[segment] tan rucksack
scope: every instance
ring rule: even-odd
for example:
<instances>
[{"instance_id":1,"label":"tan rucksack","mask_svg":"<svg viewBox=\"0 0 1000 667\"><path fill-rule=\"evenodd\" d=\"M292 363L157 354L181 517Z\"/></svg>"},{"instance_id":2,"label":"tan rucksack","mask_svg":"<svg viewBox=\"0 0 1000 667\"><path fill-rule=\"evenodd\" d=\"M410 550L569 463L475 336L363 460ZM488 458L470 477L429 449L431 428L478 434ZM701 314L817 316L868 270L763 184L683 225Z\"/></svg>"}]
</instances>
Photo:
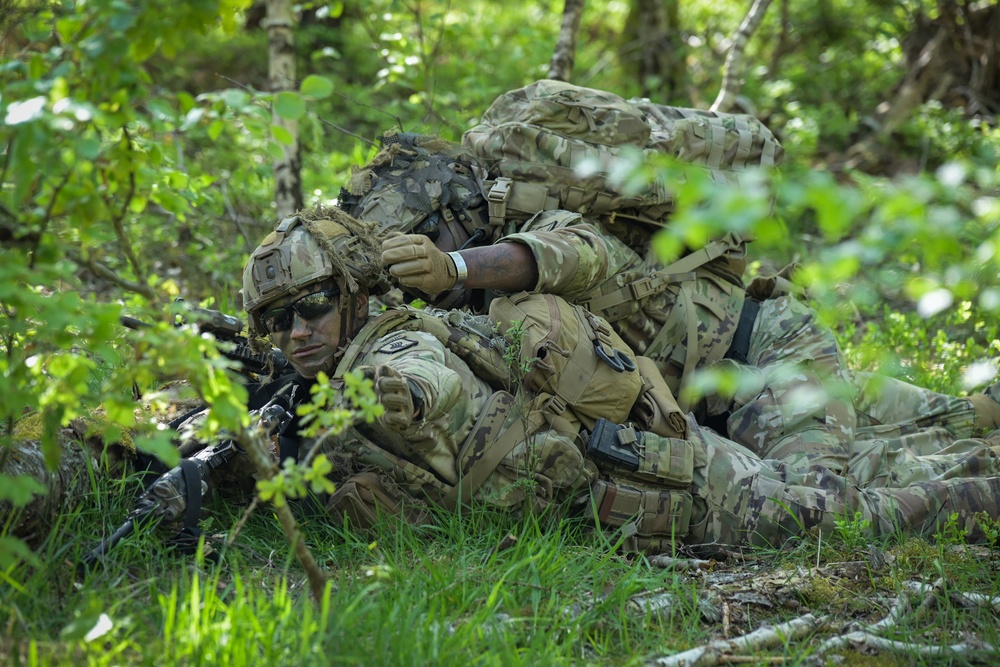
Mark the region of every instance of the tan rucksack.
<instances>
[{"instance_id":1,"label":"tan rucksack","mask_svg":"<svg viewBox=\"0 0 1000 667\"><path fill-rule=\"evenodd\" d=\"M777 166L785 152L768 128L752 116L659 105L644 99L626 100L612 93L552 80L542 80L498 96L477 125L465 133L461 143L486 166L492 180L485 184L491 224L500 228L509 220L524 220L541 210L564 209L599 219L610 214L664 227L674 207L673 183L657 177L639 190L623 182L630 164L670 156L679 164L701 168L717 183L736 183L747 168Z\"/></svg>"}]
</instances>

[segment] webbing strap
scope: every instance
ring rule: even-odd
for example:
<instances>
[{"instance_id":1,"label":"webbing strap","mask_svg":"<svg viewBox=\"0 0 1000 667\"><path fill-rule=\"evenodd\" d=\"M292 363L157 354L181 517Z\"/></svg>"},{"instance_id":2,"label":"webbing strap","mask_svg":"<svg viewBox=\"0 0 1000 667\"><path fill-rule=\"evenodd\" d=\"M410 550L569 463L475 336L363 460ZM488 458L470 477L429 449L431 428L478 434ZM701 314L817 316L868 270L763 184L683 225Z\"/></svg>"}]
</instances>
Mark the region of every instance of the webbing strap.
<instances>
[{"instance_id":1,"label":"webbing strap","mask_svg":"<svg viewBox=\"0 0 1000 667\"><path fill-rule=\"evenodd\" d=\"M690 281L696 278L694 270L722 256L726 252L743 241L743 237L736 233L730 233L726 237L712 241L702 248L673 262L663 269L612 291L581 303L586 309L599 314L621 304L639 300L660 292L670 285Z\"/></svg>"},{"instance_id":2,"label":"webbing strap","mask_svg":"<svg viewBox=\"0 0 1000 667\"><path fill-rule=\"evenodd\" d=\"M494 227L501 227L505 221L507 203L510 197L511 191L511 179L502 177L497 179L490 187L486 194L490 225Z\"/></svg>"},{"instance_id":3,"label":"webbing strap","mask_svg":"<svg viewBox=\"0 0 1000 667\"><path fill-rule=\"evenodd\" d=\"M345 372L353 369L355 362L369 343L379 338L397 327L400 323L413 317L410 311L404 309L394 310L385 311L373 319L369 320L354 337L337 366L333 376L337 378L342 378Z\"/></svg>"},{"instance_id":4,"label":"webbing strap","mask_svg":"<svg viewBox=\"0 0 1000 667\"><path fill-rule=\"evenodd\" d=\"M760 308L760 302L747 296L744 301L737 327L732 343L724 358L732 359L744 364L748 364L748 355L754 325Z\"/></svg>"},{"instance_id":5,"label":"webbing strap","mask_svg":"<svg viewBox=\"0 0 1000 667\"><path fill-rule=\"evenodd\" d=\"M657 271L644 278L625 285L613 291L580 303L587 310L594 313L600 313L627 302L638 301L644 299L665 289L668 285L696 279L695 272L679 273L670 273Z\"/></svg>"},{"instance_id":6,"label":"webbing strap","mask_svg":"<svg viewBox=\"0 0 1000 667\"><path fill-rule=\"evenodd\" d=\"M714 168L720 168L725 149L726 131L723 127L716 125L710 125L710 139L711 147L707 161L708 166Z\"/></svg>"},{"instance_id":7,"label":"webbing strap","mask_svg":"<svg viewBox=\"0 0 1000 667\"><path fill-rule=\"evenodd\" d=\"M463 474L456 486L451 488L442 499L442 504L448 509L454 509L459 503L467 504L505 457L520 443L525 440L526 436L537 431L543 423L543 413L537 410L525 411L521 418L514 420L495 442L485 449L483 456L475 461Z\"/></svg>"},{"instance_id":8,"label":"webbing strap","mask_svg":"<svg viewBox=\"0 0 1000 667\"><path fill-rule=\"evenodd\" d=\"M499 177L494 181L484 181L483 186L486 196L490 226L502 227L506 220L508 210L515 211L524 214L533 214L540 211L561 209L559 198L550 195L547 185L516 181L507 177Z\"/></svg>"},{"instance_id":9,"label":"webbing strap","mask_svg":"<svg viewBox=\"0 0 1000 667\"><path fill-rule=\"evenodd\" d=\"M182 459L180 465L182 476L185 486L186 505L183 523L185 529L197 531L198 522L201 508L201 476L198 464L190 459Z\"/></svg>"},{"instance_id":10,"label":"webbing strap","mask_svg":"<svg viewBox=\"0 0 1000 667\"><path fill-rule=\"evenodd\" d=\"M689 408L688 402L685 396L687 387L694 373L698 358L698 319L690 293L686 286L682 286L679 294L685 305L688 314L687 321L686 352L684 368L681 377L677 396L678 404L683 412L687 412Z\"/></svg>"}]
</instances>

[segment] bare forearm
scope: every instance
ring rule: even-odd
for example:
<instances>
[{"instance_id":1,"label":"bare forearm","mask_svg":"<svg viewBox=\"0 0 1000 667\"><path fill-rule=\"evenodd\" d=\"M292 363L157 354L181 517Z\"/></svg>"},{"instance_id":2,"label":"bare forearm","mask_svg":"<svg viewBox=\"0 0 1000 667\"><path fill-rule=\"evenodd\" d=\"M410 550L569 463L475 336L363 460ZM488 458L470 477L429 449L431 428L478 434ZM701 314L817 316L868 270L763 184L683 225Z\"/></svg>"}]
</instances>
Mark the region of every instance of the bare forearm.
<instances>
[{"instance_id":1,"label":"bare forearm","mask_svg":"<svg viewBox=\"0 0 1000 667\"><path fill-rule=\"evenodd\" d=\"M465 249L459 252L466 263L468 274L464 287L470 289L489 289L507 292L514 292L533 289L538 283L538 268L531 250L525 245L518 243L499 243L491 246Z\"/></svg>"}]
</instances>

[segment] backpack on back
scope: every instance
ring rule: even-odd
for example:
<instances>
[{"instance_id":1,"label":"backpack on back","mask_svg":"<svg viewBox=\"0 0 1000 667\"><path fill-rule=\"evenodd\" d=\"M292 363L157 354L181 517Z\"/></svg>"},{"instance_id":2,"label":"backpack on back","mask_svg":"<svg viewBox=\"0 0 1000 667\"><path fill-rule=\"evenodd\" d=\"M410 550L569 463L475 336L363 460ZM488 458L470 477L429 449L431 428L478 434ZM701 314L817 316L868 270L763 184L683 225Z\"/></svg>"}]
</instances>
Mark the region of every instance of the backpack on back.
<instances>
[{"instance_id":1,"label":"backpack on back","mask_svg":"<svg viewBox=\"0 0 1000 667\"><path fill-rule=\"evenodd\" d=\"M491 225L502 226L507 219L523 220L542 209L563 209L599 218L612 213L663 227L674 205L670 183L656 178L641 190L629 191L620 181L631 163L665 155L706 170L715 182L737 183L740 172L750 167L768 167L780 164L784 151L771 132L758 120L750 115L730 114L660 105L641 99L625 100L615 94L552 80L542 80L499 96L483 116L480 124L464 134L461 144L483 162L493 180L486 183Z\"/></svg>"}]
</instances>

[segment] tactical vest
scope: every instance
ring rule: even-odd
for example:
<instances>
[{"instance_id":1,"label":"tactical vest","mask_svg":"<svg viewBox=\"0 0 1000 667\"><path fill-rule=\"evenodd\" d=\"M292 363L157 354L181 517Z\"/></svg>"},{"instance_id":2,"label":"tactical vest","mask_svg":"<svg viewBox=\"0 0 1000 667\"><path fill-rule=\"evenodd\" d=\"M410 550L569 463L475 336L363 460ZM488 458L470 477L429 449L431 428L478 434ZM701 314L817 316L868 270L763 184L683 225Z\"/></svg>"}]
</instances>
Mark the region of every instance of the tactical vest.
<instances>
[{"instance_id":1,"label":"tactical vest","mask_svg":"<svg viewBox=\"0 0 1000 667\"><path fill-rule=\"evenodd\" d=\"M385 498L393 496L393 486L411 498L452 509L469 502L479 493L500 464L510 457L517 458L520 449L529 444L548 448L547 457L558 459L558 453L572 458L573 452L551 452L552 448L571 446L577 451L580 473L584 473L582 453L573 441L579 430L579 424L566 418L554 409L550 394L519 394L508 363L504 358L504 342L487 318L458 311L421 310L401 306L371 319L352 340L335 372L336 379L353 369L357 361L381 338L393 331L418 331L429 333L469 365L472 371L495 390L481 411L471 431L459 448L456 463L459 483L451 485L390 449L377 444L353 426L338 436L338 453L350 456L359 467L383 471L382 484L372 475L351 478L351 487L374 489L367 496L381 503L384 509L393 509ZM328 509L364 515L356 507L364 502L348 493L348 486L343 485L345 498L332 497ZM529 505L538 510L552 500L551 489L540 483ZM544 431L568 436L566 440L533 438Z\"/></svg>"},{"instance_id":2,"label":"tactical vest","mask_svg":"<svg viewBox=\"0 0 1000 667\"><path fill-rule=\"evenodd\" d=\"M353 426L338 437L338 448L368 470L345 479L326 506L336 515L345 515L356 524L370 524L375 518L375 506L417 522L427 518L418 505L422 500L451 510L475 498L493 476L504 476L498 469L506 464L507 479L525 474L510 467L510 458L528 443L545 448L539 460L569 460L579 453L578 490L571 496L590 501L603 526L622 531L627 549L665 551L687 534L691 505L692 446L686 439L686 420L650 359L634 356L603 320L552 295L522 294L493 301L494 320L455 311L423 311L407 308L387 311L366 324L350 344L334 375L341 378L380 338L392 331L422 331L433 335L495 388L458 453L459 484L452 486L394 452L366 438ZM605 415L617 421L632 421L645 431L644 465L636 472L583 458L582 447L574 442L584 423L591 429L596 417ZM517 324L521 361L534 357L543 361L519 381L510 370L518 364L504 359L504 348L512 343L511 324ZM544 480L555 476L545 468L535 476L534 497L527 498L529 508L538 511L558 498ZM567 441L580 448L578 452L564 451ZM406 500L418 499L417 507Z\"/></svg>"}]
</instances>

